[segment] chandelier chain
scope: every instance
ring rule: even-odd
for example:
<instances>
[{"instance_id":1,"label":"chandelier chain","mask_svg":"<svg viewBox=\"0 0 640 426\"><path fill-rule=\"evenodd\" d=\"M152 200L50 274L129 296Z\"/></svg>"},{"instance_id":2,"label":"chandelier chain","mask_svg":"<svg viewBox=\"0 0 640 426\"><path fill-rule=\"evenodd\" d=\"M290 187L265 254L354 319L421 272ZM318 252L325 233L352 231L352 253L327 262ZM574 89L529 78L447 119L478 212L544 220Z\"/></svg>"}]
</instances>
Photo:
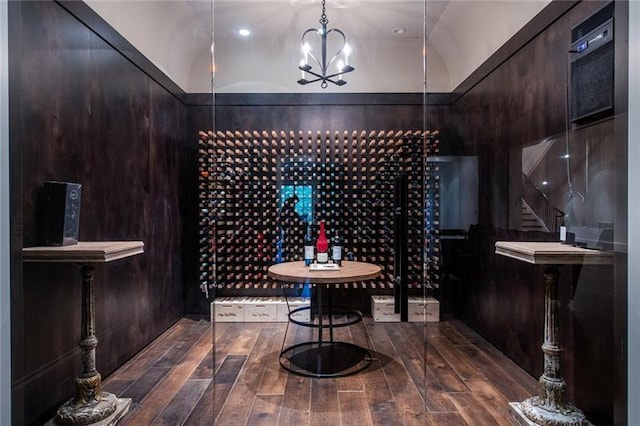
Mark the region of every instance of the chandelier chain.
<instances>
[{"instance_id":1,"label":"chandelier chain","mask_svg":"<svg viewBox=\"0 0 640 426\"><path fill-rule=\"evenodd\" d=\"M322 13L319 22L321 25L325 25L328 24L328 20L326 15L325 6L325 0L322 0Z\"/></svg>"}]
</instances>

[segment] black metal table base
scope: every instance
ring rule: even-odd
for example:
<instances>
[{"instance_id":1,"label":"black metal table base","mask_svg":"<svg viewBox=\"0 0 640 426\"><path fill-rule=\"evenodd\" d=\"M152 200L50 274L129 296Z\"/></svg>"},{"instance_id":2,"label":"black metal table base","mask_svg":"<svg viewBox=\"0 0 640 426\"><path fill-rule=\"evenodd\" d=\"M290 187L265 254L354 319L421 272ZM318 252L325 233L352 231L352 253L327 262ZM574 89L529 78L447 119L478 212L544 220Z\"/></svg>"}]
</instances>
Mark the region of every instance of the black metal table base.
<instances>
[{"instance_id":1,"label":"black metal table base","mask_svg":"<svg viewBox=\"0 0 640 426\"><path fill-rule=\"evenodd\" d=\"M294 374L307 377L319 378L346 377L366 370L372 362L370 354L368 350L357 345L346 342L335 341L333 342L325 342L320 346L318 342L303 342L284 349L280 355L280 365L286 370Z\"/></svg>"},{"instance_id":2,"label":"black metal table base","mask_svg":"<svg viewBox=\"0 0 640 426\"><path fill-rule=\"evenodd\" d=\"M318 319L317 324L312 313L310 322L299 321L292 318L294 314L304 310L311 310L311 306L298 308L290 311L289 316L289 322L303 327L313 328L317 330L317 340L298 343L287 347L285 345L289 324L287 326L279 359L281 367L287 371L297 375L315 378L325 378L346 377L364 371L371 365L372 361L370 353L367 349L352 343L334 340L333 333L334 328L347 327L362 322L362 314L357 311L331 307L329 291L329 307L323 306L322 297L323 289L320 285L317 293L318 299L316 315ZM324 329L329 331L329 340L324 339Z\"/></svg>"}]
</instances>

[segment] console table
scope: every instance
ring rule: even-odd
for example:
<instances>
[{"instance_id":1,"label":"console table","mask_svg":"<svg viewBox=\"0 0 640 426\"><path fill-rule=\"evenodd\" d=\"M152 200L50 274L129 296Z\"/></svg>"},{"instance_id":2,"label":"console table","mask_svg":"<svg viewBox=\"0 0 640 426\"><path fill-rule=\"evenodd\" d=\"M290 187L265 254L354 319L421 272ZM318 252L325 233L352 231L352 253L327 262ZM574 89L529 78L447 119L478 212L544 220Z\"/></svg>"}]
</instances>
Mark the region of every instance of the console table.
<instances>
[{"instance_id":1,"label":"console table","mask_svg":"<svg viewBox=\"0 0 640 426\"><path fill-rule=\"evenodd\" d=\"M93 286L95 271L94 264L110 262L143 253L145 245L140 241L106 241L102 242L79 242L74 245L33 247L23 248L23 262L63 262L79 264L82 277L82 316L80 348L81 352L81 374L75 379L76 387L76 395L59 408L55 417L51 423L59 425L84 425L98 423L102 425L112 425L118 422L128 411L131 404L131 399L116 398L113 394L101 391L101 374L96 370L95 349L98 343L95 333L95 308Z\"/></svg>"},{"instance_id":2,"label":"console table","mask_svg":"<svg viewBox=\"0 0 640 426\"><path fill-rule=\"evenodd\" d=\"M544 273L545 294L544 341L542 347L544 358L544 371L539 380L540 392L538 396L531 397L520 403L510 403L511 410L517 420L523 425L551 425L555 426L566 425L588 425L589 423L581 410L565 401L566 384L560 373L560 356L563 350L558 341L558 330L559 326L558 311L559 304L557 287L559 274L557 265L607 265L613 263L613 253L570 246L555 242L515 242L497 241L494 253L532 264L546 266Z\"/></svg>"},{"instance_id":3,"label":"console table","mask_svg":"<svg viewBox=\"0 0 640 426\"><path fill-rule=\"evenodd\" d=\"M268 270L268 275L277 280L291 282L312 284L317 286L317 305L318 323L316 324L313 317L307 322L292 319L292 314L312 307L308 306L295 309L290 312L279 360L282 367L289 372L302 376L319 378L328 377L341 377L355 374L366 369L372 363L368 350L352 343L334 340L333 331L335 327L346 327L362 321L362 315L359 311L339 309L331 305L330 292L328 294L328 307L323 306L323 291L331 284L363 281L378 277L382 271L380 266L363 262L343 261L338 270L312 270L301 261L273 264ZM289 323L317 329L317 340L300 343L285 347L286 338ZM345 314L345 320L336 323L332 317L338 313ZM326 328L329 332L329 341L324 340L323 333ZM327 313L329 323L325 323L323 318Z\"/></svg>"}]
</instances>

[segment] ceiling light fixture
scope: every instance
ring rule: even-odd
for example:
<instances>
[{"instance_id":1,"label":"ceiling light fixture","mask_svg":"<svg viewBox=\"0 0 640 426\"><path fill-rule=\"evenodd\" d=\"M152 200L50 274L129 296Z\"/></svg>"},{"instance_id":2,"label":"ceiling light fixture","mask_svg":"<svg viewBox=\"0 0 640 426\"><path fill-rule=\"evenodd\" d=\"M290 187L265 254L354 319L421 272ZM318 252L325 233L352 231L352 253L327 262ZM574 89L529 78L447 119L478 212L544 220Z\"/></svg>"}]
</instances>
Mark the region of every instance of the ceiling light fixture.
<instances>
[{"instance_id":1,"label":"ceiling light fixture","mask_svg":"<svg viewBox=\"0 0 640 426\"><path fill-rule=\"evenodd\" d=\"M239 29L238 32L239 35L245 37L249 36L251 34L250 30L243 28L241 29Z\"/></svg>"},{"instance_id":2,"label":"ceiling light fixture","mask_svg":"<svg viewBox=\"0 0 640 426\"><path fill-rule=\"evenodd\" d=\"M322 0L322 13L319 22L322 27L318 29L312 28L305 31L302 36L302 50L304 57L297 68L301 70L301 77L298 81L299 84L304 85L316 82L321 80L321 86L324 90L328 86L328 82L341 86L347 84L343 79L343 74L354 71L354 68L348 64L348 58L351 52L350 46L347 44L345 35L342 31L336 28L327 30L328 21L325 10L325 0ZM334 56L327 62L327 36L333 32L342 38L341 45ZM312 53L311 46L306 40L306 36L311 33L315 33L320 36L321 48L321 54L320 59ZM308 61L309 57L313 58L319 66L318 72L313 71L311 66ZM336 64L336 71L332 73L328 69L335 60ZM314 78L307 80L306 73L311 74ZM339 59L337 58L343 54L343 58ZM338 77L337 81L334 77Z\"/></svg>"}]
</instances>

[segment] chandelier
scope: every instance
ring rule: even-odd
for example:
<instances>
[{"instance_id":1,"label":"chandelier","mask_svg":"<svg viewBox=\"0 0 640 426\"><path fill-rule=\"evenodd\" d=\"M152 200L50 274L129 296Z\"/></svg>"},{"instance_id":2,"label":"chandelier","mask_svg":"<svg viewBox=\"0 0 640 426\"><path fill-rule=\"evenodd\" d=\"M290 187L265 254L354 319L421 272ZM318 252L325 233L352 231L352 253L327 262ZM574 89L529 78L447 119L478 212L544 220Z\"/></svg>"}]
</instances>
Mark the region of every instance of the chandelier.
<instances>
[{"instance_id":1,"label":"chandelier","mask_svg":"<svg viewBox=\"0 0 640 426\"><path fill-rule=\"evenodd\" d=\"M313 28L307 29L302 36L302 50L304 57L297 68L301 70L301 77L298 81L299 84L304 85L316 82L321 80L321 86L324 90L328 86L328 82L341 86L347 84L343 79L343 75L354 70L354 68L348 64L348 58L351 50L342 31L336 28L327 30L328 21L325 10L325 0L322 0L322 13L319 21L321 28L317 29ZM327 37L332 33L336 34L338 38L340 46L335 55L327 62ZM321 54L319 59L311 50L311 46L306 40L306 36L313 33L319 35L321 44ZM309 57L313 58L320 68L315 72L309 63ZM330 71L329 68L335 61L336 65L335 71ZM310 80L307 80L307 73L312 76ZM339 57L343 54L343 59Z\"/></svg>"}]
</instances>

